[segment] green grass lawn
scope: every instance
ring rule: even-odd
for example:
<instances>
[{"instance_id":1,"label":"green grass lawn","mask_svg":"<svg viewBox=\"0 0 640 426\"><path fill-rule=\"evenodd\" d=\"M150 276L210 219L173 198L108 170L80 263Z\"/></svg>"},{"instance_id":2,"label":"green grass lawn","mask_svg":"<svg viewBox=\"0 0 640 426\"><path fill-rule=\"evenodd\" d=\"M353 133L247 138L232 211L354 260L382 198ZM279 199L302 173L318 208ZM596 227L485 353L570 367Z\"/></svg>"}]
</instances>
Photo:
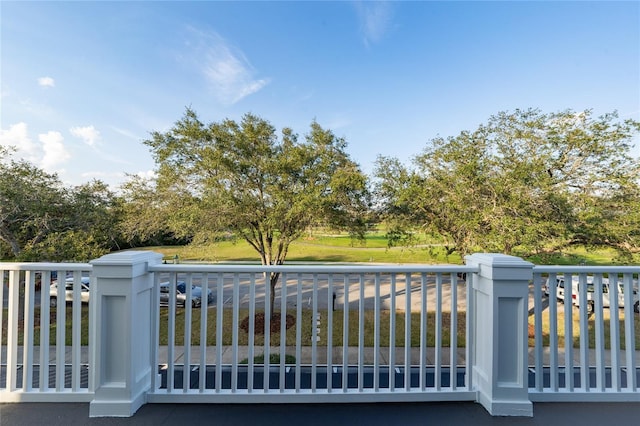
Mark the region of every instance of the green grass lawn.
<instances>
[{"instance_id":1,"label":"green grass lawn","mask_svg":"<svg viewBox=\"0 0 640 426\"><path fill-rule=\"evenodd\" d=\"M370 263L448 263L461 264L463 259L457 254L447 256L445 250L436 240L424 239L417 241L414 246L406 247L388 247L384 233L378 232L370 232L363 241L355 239L346 234L309 234L291 243L287 258L287 262L347 262ZM172 260L177 255L181 261L244 262L260 262L259 254L244 240L228 240L209 245L167 246L146 247L141 250L151 250L162 253L166 260Z\"/></svg>"},{"instance_id":2,"label":"green grass lawn","mask_svg":"<svg viewBox=\"0 0 640 426\"><path fill-rule=\"evenodd\" d=\"M557 315L557 331L558 347L563 348L567 345L565 329L565 316L563 310L559 309ZM611 323L610 318L611 314L609 309L603 309L603 329L604 345L606 349L611 349ZM550 315L548 310L542 311L542 346L549 346L550 340ZM573 313L572 322L572 335L573 347L576 348L580 346L580 317L577 311ZM589 347L592 349L596 347L596 335L595 331L596 319L594 315L590 315L587 319L587 323ZM635 349L640 351L640 316L635 313L633 327L635 338ZM623 311L620 311L619 321L620 339L620 349L626 349L625 336L625 324ZM529 315L529 346L533 347L535 342L533 330L534 324L534 317Z\"/></svg>"},{"instance_id":3,"label":"green grass lawn","mask_svg":"<svg viewBox=\"0 0 640 426\"><path fill-rule=\"evenodd\" d=\"M351 246L347 245L345 239L303 240L292 242L286 262L340 262L385 263L451 263L458 264L462 263L460 256L456 254L447 257L443 248L438 246L426 247L396 247L392 248L355 244ZM232 242L226 241L207 246L159 246L142 248L142 250L149 250L162 253L165 259L170 261L177 255L181 262L198 261L227 262L261 262L257 252L244 241ZM325 244L328 242L341 243L337 245Z\"/></svg>"},{"instance_id":4,"label":"green grass lawn","mask_svg":"<svg viewBox=\"0 0 640 426\"><path fill-rule=\"evenodd\" d=\"M365 346L372 348L375 344L375 316L373 311L364 311L363 333ZM312 310L302 310L301 331L301 341L303 346L311 346L313 337ZM390 343L390 337L391 315L390 311L382 311L380 317L378 343L381 347L388 347ZM337 346L343 346L343 338L344 322L343 311L334 311L332 345ZM348 346L359 346L359 312L354 310L349 312L349 333ZM404 348L405 324L405 314L398 311L395 315L395 346ZM223 315L223 345L231 345L233 341L232 325L233 321L231 310L224 310ZM207 346L216 345L216 309L209 309L207 325ZM411 313L411 346L420 347L420 313ZM450 346L451 318L451 313L443 313L442 318L441 344L446 347ZM176 315L176 331L175 345L184 345L184 333L185 319L184 310L179 310ZM436 340L435 313L429 312L427 316L427 346L434 347ZM321 320L318 329L320 338L316 343L320 346L327 346L327 325L328 317L326 311L320 311ZM192 317L191 340L192 344L200 345L200 320L199 311L193 311L198 313ZM160 339L165 345L168 340L168 309L161 309L160 327ZM457 334L458 346L465 346L465 313L459 313ZM286 331L286 345L291 346L296 345L296 324ZM246 331L239 329L237 336L239 345L248 345L249 337ZM238 311L238 323L248 317L249 312L245 308ZM271 344L280 344L280 332L270 334ZM254 345L264 345L264 336L255 333ZM288 312L294 316L296 312Z\"/></svg>"},{"instance_id":5,"label":"green grass lawn","mask_svg":"<svg viewBox=\"0 0 640 426\"><path fill-rule=\"evenodd\" d=\"M597 248L597 249L578 246L562 252L544 255L537 255L528 257L527 260L535 264L558 265L575 265L584 264L590 266L604 266L621 264L617 257L618 256L615 250L610 248ZM632 262L625 262L624 265L640 265L640 254L634 254Z\"/></svg>"},{"instance_id":6,"label":"green grass lawn","mask_svg":"<svg viewBox=\"0 0 640 426\"><path fill-rule=\"evenodd\" d=\"M383 233L375 232L367 235L365 241L354 240L346 234L321 234L307 235L291 244L286 262L337 262L382 263L463 264L463 258L456 253L447 256L444 248L437 239L424 239L417 241L415 246L387 248L387 240ZM176 254L181 262L199 261L218 262L261 262L257 252L243 240L223 241L209 245L161 246L140 248L140 250L152 250L163 254L165 260L172 261ZM561 253L530 256L525 259L537 264L577 265L583 263L589 265L610 265L618 263L615 250L604 248L595 249L582 247L574 247ZM636 254L631 264L640 264L640 254Z\"/></svg>"},{"instance_id":7,"label":"green grass lawn","mask_svg":"<svg viewBox=\"0 0 640 426\"><path fill-rule=\"evenodd\" d=\"M303 346L311 346L313 333L312 311L303 309L301 320L301 341ZM391 311L382 311L380 317L378 343L381 347L388 347L390 342ZM375 343L375 317L373 311L364 311L364 346L373 347ZM344 322L343 311L334 311L332 345L342 347ZM349 346L359 346L359 311L349 311ZM395 312L395 346L404 348L405 324L405 312ZM233 321L231 309L225 309L223 313L223 334L222 339L223 345L231 345L233 341L232 325ZM216 345L216 308L210 308L207 313L207 345ZM174 343L178 345L184 345L185 315L184 309L178 309L175 316L176 332ZM412 312L411 317L411 347L420 347L420 313ZM191 345L200 345L200 310L195 308L192 312L191 335ZM446 312L442 316L441 340L443 348L450 346L451 330L451 314ZM168 345L168 308L160 308L160 345ZM435 312L427 312L427 347L434 347L436 342ZM458 347L465 347L466 323L465 312L458 313L457 330ZM317 345L326 347L328 313L320 310L321 318ZM88 307L84 304L81 315L81 345L88 345ZM65 345L72 345L72 332L71 307L66 307ZM565 346L564 317L561 310L558 314L558 340L560 349ZM548 311L544 311L542 323L543 335L543 346L548 346L550 340ZM51 308L50 345L56 345L56 322L57 308ZM577 311L573 319L573 347L580 347L579 319ZM604 309L604 327L605 347L610 348L610 328L609 311ZM35 307L34 343L39 346L40 336L40 309ZM640 350L640 316L634 315L635 350ZM589 347L595 349L594 316L589 317ZM286 345L296 345L296 325L286 331ZM237 335L239 345L246 345L250 342L247 333L239 328ZM3 313L2 345L7 343L7 330L6 326L7 308ZM621 348L625 349L624 334L624 320L620 317ZM280 345L280 333L271 333L271 344ZM248 316L248 310L239 310L238 315L238 323ZM18 344L23 345L22 321L19 322ZM263 336L255 334L254 345L263 345ZM534 345L533 333L529 334L529 347ZM529 316L529 325L533 327L533 316ZM294 309L289 314L296 314Z\"/></svg>"},{"instance_id":8,"label":"green grass lawn","mask_svg":"<svg viewBox=\"0 0 640 426\"><path fill-rule=\"evenodd\" d=\"M80 331L81 345L86 346L88 343L89 335L88 330L89 312L88 305L82 305L80 324L75 325L80 327ZM65 316L65 345L71 345L73 336L72 308L69 304L64 310ZM50 314L49 345L55 345L57 341L57 319L58 309L51 306ZM34 344L40 346L40 307L34 307L34 320L33 324ZM4 307L2 315L4 321L2 325L2 332L1 336L3 345L7 345L7 325L8 309ZM18 322L18 345L23 345L24 340L23 319L20 315Z\"/></svg>"}]
</instances>

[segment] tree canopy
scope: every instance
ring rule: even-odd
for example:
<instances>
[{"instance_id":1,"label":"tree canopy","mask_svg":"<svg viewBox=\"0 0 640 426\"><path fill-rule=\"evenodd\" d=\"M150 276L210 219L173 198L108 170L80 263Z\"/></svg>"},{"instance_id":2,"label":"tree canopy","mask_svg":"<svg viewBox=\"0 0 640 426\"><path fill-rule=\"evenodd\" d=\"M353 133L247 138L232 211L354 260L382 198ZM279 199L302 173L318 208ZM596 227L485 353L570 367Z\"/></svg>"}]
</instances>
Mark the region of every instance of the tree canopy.
<instances>
[{"instance_id":1,"label":"tree canopy","mask_svg":"<svg viewBox=\"0 0 640 426\"><path fill-rule=\"evenodd\" d=\"M251 114L246 114L239 123L229 119L204 125L193 110L187 109L185 115L167 133L153 132L152 138L144 142L151 148L158 167L158 188L169 216L169 226L177 233L205 234L204 239L222 233L232 232L249 243L259 254L263 265L283 264L290 243L301 236L310 225L320 223L349 231L355 236L362 236L365 230L368 207L367 179L345 151L346 142L314 121L303 143L289 128L283 129L280 138L270 122Z\"/></svg>"},{"instance_id":2,"label":"tree canopy","mask_svg":"<svg viewBox=\"0 0 640 426\"><path fill-rule=\"evenodd\" d=\"M433 139L413 162L413 168L409 169L393 158L379 158L376 167L378 205L383 216L402 229L413 226L444 236L450 244L449 250L464 254L477 250L511 253L517 248L527 253L561 248L573 244L611 246L624 254L640 245L638 214L640 164L630 154L630 143L640 130L640 123L630 120L620 121L615 113L593 118L590 110L578 113L569 110L548 114L531 109L499 113L473 131L465 131L454 137Z\"/></svg>"},{"instance_id":3,"label":"tree canopy","mask_svg":"<svg viewBox=\"0 0 640 426\"><path fill-rule=\"evenodd\" d=\"M245 240L255 249L264 265L282 264L286 258L290 243L299 238L308 227L314 224L321 224L350 232L355 237L362 237L365 233L369 201L367 178L346 152L346 142L314 121L302 141L290 128L284 128L280 135L268 121L249 113L238 122L229 119L204 125L193 110L187 109L183 117L167 132L152 132L152 138L145 142L151 149L158 166L157 190L162 198L168 217L168 225L174 233L189 232L196 238L205 239L226 233L231 233ZM273 287L278 277L275 273L271 278Z\"/></svg>"},{"instance_id":4,"label":"tree canopy","mask_svg":"<svg viewBox=\"0 0 640 426\"><path fill-rule=\"evenodd\" d=\"M112 205L114 197L105 184L99 181L95 181L73 188L65 187L56 175L47 173L33 164L22 160L18 161L11 158L8 152L3 151L0 163L0 252L17 259L26 260L71 261L86 261L99 256L116 247L118 242L118 235L114 231L117 218L113 214Z\"/></svg>"},{"instance_id":5,"label":"tree canopy","mask_svg":"<svg viewBox=\"0 0 640 426\"><path fill-rule=\"evenodd\" d=\"M629 261L631 254L640 252L640 161L631 155L632 142L640 136L640 122L620 119L616 113L595 117L591 111L546 113L533 109L497 113L475 129L448 138L434 137L408 166L393 158L378 157L372 203L368 180L346 151L346 141L314 121L301 138L287 127L278 132L268 121L249 113L238 122L228 119L206 124L190 108L167 132L152 132L147 143L157 163L157 176L150 180L133 176L115 193L100 180L69 188L57 177L24 160L14 160L9 149L0 148L0 256L19 260L86 261L114 249L170 243L204 242L224 238L244 239L253 247L264 265L283 264L291 243L314 225L347 231L355 238L363 237L371 222L385 222L389 245L410 244L418 230L442 240L449 253L466 254L477 250L525 255L556 251L572 246L608 246L617 250L622 261ZM278 275L270 276L274 286Z\"/></svg>"}]
</instances>

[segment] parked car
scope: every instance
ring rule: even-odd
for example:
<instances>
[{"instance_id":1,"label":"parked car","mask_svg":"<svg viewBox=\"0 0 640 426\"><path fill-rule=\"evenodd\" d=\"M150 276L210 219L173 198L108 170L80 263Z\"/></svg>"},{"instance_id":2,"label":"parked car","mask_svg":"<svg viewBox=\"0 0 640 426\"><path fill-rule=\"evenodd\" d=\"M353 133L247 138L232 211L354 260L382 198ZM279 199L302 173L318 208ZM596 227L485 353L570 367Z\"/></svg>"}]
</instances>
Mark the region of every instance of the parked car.
<instances>
[{"instance_id":1,"label":"parked car","mask_svg":"<svg viewBox=\"0 0 640 426\"><path fill-rule=\"evenodd\" d=\"M80 295L82 303L89 303L90 291L90 277L86 276L82 276L80 281L81 289ZM73 293L74 277L68 277L65 281L65 302L73 302ZM56 280L51 284L50 289L50 307L56 307L58 303L58 281Z\"/></svg>"},{"instance_id":2,"label":"parked car","mask_svg":"<svg viewBox=\"0 0 640 426\"><path fill-rule=\"evenodd\" d=\"M42 281L44 277L45 271L34 271L35 273L35 289L36 291L40 291L42 287ZM57 279L57 271L49 271L50 276L50 280L49 285L53 284ZM21 282L22 285L25 282Z\"/></svg>"},{"instance_id":3,"label":"parked car","mask_svg":"<svg viewBox=\"0 0 640 426\"><path fill-rule=\"evenodd\" d=\"M595 300L592 298L595 290L593 276L586 276L587 290L587 308L588 312L592 312L595 307ZM578 275L572 275L572 303L576 306L580 307L579 292L579 287L580 279ZM556 278L556 299L563 304L565 300L565 282L564 277L560 276ZM610 307L610 286L608 278L602 278L603 294L603 307ZM636 313L640 312L640 305L638 287L638 283L634 281L633 286L633 306ZM618 307L624 308L624 287L622 281L617 281L618 291ZM550 293L550 287L548 282L542 285L544 293L548 296Z\"/></svg>"},{"instance_id":4,"label":"parked car","mask_svg":"<svg viewBox=\"0 0 640 426\"><path fill-rule=\"evenodd\" d=\"M592 277L588 277L587 284L587 312L592 313L595 308L595 302L594 298L595 290L595 286ZM609 308L611 304L611 285L609 279L603 277L602 282L602 303L603 307ZM634 311L636 313L640 312L640 296L638 291L637 282L634 282L632 292L632 300ZM625 303L624 286L622 281L616 281L617 291L618 307L623 309ZM579 290L580 286L578 282L574 287L572 297L574 306L580 306Z\"/></svg>"},{"instance_id":5,"label":"parked car","mask_svg":"<svg viewBox=\"0 0 640 426\"><path fill-rule=\"evenodd\" d=\"M562 277L556 277L556 300L559 302L564 303L564 278ZM550 292L550 288L548 280L548 278L545 284L543 284L543 289L545 296L549 296Z\"/></svg>"},{"instance_id":6,"label":"parked car","mask_svg":"<svg viewBox=\"0 0 640 426\"><path fill-rule=\"evenodd\" d=\"M187 289L185 281L178 281L176 285L176 305L178 306L185 307L187 303ZM202 302L202 287L194 285L191 286L191 306L195 308L201 306ZM160 306L168 306L170 293L170 282L162 282L160 285ZM214 298L211 289L207 289L207 293L206 304L212 303Z\"/></svg>"}]
</instances>

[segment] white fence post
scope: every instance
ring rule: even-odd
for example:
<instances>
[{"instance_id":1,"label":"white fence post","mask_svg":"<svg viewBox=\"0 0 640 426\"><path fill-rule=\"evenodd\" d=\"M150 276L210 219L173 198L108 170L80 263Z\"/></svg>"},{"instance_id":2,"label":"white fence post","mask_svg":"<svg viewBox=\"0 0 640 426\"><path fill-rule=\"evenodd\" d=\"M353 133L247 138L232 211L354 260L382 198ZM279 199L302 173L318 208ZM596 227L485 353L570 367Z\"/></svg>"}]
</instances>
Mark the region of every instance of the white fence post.
<instances>
[{"instance_id":1,"label":"white fence post","mask_svg":"<svg viewBox=\"0 0 640 426\"><path fill-rule=\"evenodd\" d=\"M533 274L533 265L517 257L498 254L475 254L466 257L467 265L479 266L479 272L474 275L472 282L472 301L473 307L472 329L475 345L472 351L472 377L478 391L478 400L493 416L533 416L533 407L528 396L528 286Z\"/></svg>"},{"instance_id":2,"label":"white fence post","mask_svg":"<svg viewBox=\"0 0 640 426\"><path fill-rule=\"evenodd\" d=\"M151 338L153 310L158 308L152 304L153 273L148 273L148 266L161 262L162 254L142 251L130 251L118 253L109 254L91 262L93 266L91 289L91 297L90 338L93 342L91 354L91 368L94 390L94 399L90 405L90 417L131 417L146 400L146 393L150 389L151 377L156 367L152 365Z\"/></svg>"}]
</instances>

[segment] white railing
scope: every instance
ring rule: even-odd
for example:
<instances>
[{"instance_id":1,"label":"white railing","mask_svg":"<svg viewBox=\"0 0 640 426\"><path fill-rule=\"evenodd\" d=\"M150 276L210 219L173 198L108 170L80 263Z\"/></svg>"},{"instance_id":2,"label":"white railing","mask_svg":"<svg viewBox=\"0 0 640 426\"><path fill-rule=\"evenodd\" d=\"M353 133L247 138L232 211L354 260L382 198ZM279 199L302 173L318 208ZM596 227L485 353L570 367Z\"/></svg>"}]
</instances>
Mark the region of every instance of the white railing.
<instances>
[{"instance_id":1,"label":"white railing","mask_svg":"<svg viewBox=\"0 0 640 426\"><path fill-rule=\"evenodd\" d=\"M531 401L640 401L638 386L640 315L634 312L638 307L638 278L640 267L535 266L532 290L533 316L528 323L533 325L534 343L530 350L533 379L534 383L529 392ZM545 283L548 296L542 291Z\"/></svg>"},{"instance_id":2,"label":"white railing","mask_svg":"<svg viewBox=\"0 0 640 426\"><path fill-rule=\"evenodd\" d=\"M0 263L0 273L2 288L0 292L0 348L0 397L3 402L27 401L32 402L88 401L92 400L92 388L87 368L91 342L89 340L88 308L81 309L81 288L82 276L88 276L92 268L90 264L50 263ZM52 282L60 282L57 293L52 296Z\"/></svg>"},{"instance_id":3,"label":"white railing","mask_svg":"<svg viewBox=\"0 0 640 426\"><path fill-rule=\"evenodd\" d=\"M131 416L145 402L346 402L476 400L494 415L532 416L532 401L638 401L639 315L633 313L640 267L537 267L516 257L488 254L468 256L466 265L329 266L165 265L160 254L148 252L122 252L101 257L88 264L0 264L3 291L0 295L0 402L37 401L90 401L90 416ZM268 274L280 273L272 310ZM84 281L90 274L90 303L82 305ZM56 296L52 296L54 276L60 283ZM564 305L554 302L560 295L568 301ZM549 297L544 296L542 284L548 284ZM184 283L184 295L176 292ZM69 279L66 292L61 283Z\"/></svg>"},{"instance_id":4,"label":"white railing","mask_svg":"<svg viewBox=\"0 0 640 426\"><path fill-rule=\"evenodd\" d=\"M471 340L466 282L457 277L477 269L465 266L286 266L157 265L150 268L156 274L153 298L160 304L160 282L164 282L169 307L156 311L154 341L154 363L162 366L162 375L154 376L148 401L249 402L351 402L357 400L476 400L469 373ZM191 303L182 303L193 299L193 292L205 295L210 291L210 309L194 309ZM281 274L275 295L274 312L271 312L268 274ZM176 283L184 283L186 298L179 300L176 296ZM466 331L458 336L458 320L466 324ZM264 360L254 361L256 355L262 355ZM206 297L202 297L202 307L206 306Z\"/></svg>"}]
</instances>

